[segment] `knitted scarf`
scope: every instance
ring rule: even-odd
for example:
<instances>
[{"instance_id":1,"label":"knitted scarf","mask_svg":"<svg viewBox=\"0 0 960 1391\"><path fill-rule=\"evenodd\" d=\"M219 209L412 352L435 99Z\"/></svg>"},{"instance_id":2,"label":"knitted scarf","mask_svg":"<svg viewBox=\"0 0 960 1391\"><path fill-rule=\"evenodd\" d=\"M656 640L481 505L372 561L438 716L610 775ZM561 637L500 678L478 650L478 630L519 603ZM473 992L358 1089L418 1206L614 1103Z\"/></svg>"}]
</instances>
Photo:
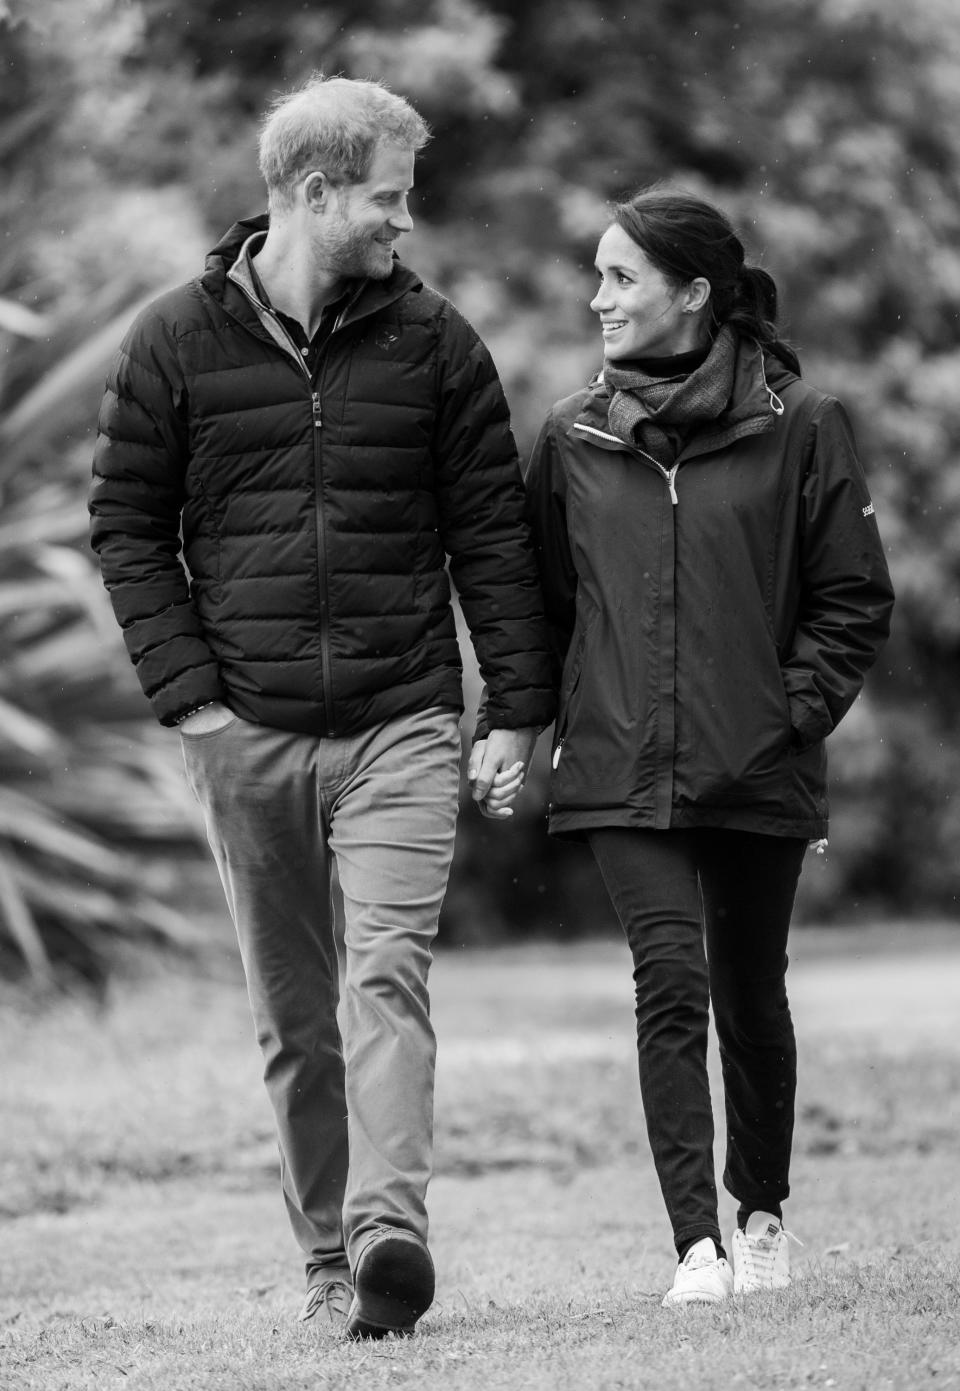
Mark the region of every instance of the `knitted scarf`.
<instances>
[{"instance_id":1,"label":"knitted scarf","mask_svg":"<svg viewBox=\"0 0 960 1391\"><path fill-rule=\"evenodd\" d=\"M611 432L628 445L637 446L668 468L672 465L688 432L700 422L716 420L730 403L739 340L734 330L725 324L720 330L705 361L687 377L680 380L651 377L633 367L605 360L602 380L612 390L607 419Z\"/></svg>"}]
</instances>

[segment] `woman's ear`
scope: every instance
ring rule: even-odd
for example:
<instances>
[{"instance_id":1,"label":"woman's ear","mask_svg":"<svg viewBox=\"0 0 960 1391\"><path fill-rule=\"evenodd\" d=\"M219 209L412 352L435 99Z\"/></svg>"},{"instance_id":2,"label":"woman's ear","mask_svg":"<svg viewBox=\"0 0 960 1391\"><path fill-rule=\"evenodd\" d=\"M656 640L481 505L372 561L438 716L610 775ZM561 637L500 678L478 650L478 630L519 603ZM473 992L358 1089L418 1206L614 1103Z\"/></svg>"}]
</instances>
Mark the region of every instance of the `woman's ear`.
<instances>
[{"instance_id":1,"label":"woman's ear","mask_svg":"<svg viewBox=\"0 0 960 1391\"><path fill-rule=\"evenodd\" d=\"M696 277L685 286L684 295L683 312L690 313L698 313L707 306L711 292L710 282L705 277Z\"/></svg>"}]
</instances>

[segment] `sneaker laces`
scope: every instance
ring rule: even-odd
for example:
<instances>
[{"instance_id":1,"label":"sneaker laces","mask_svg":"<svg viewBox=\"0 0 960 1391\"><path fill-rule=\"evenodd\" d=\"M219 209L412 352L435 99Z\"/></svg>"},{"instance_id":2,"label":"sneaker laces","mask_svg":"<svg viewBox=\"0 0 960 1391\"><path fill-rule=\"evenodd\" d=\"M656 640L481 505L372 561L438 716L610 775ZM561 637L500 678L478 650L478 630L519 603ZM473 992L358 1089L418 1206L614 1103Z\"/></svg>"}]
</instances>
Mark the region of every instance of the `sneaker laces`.
<instances>
[{"instance_id":1,"label":"sneaker laces","mask_svg":"<svg viewBox=\"0 0 960 1391\"><path fill-rule=\"evenodd\" d=\"M762 1282L772 1277L781 1236L803 1248L803 1242L779 1222L775 1228L772 1222L767 1225L765 1232L757 1236L748 1236L745 1230L741 1233L743 1240L741 1251L748 1269L744 1274L749 1278L756 1278Z\"/></svg>"},{"instance_id":2,"label":"sneaker laces","mask_svg":"<svg viewBox=\"0 0 960 1391\"><path fill-rule=\"evenodd\" d=\"M708 1238L700 1240L690 1247L681 1263L682 1267L688 1270L697 1270L714 1265L720 1259L715 1242Z\"/></svg>"}]
</instances>

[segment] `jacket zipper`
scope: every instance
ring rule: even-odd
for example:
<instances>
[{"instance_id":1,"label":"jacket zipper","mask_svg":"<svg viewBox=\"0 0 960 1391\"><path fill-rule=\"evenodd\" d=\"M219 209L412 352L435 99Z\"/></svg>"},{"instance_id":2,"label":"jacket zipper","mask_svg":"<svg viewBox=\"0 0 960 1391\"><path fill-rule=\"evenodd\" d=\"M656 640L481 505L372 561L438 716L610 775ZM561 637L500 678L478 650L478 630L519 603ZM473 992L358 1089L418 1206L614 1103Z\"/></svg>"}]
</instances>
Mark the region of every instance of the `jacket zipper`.
<instances>
[{"instance_id":1,"label":"jacket zipper","mask_svg":"<svg viewBox=\"0 0 960 1391\"><path fill-rule=\"evenodd\" d=\"M316 523L317 531L317 580L320 635L321 673L328 738L335 735L331 680L332 676L329 646L329 599L325 543L325 515L323 495L321 434L322 424L321 395L319 389L311 389L311 406L313 426L313 451Z\"/></svg>"},{"instance_id":2,"label":"jacket zipper","mask_svg":"<svg viewBox=\"0 0 960 1391\"><path fill-rule=\"evenodd\" d=\"M289 345L289 354L294 358L310 387L310 403L312 423L316 523L317 527L317 584L320 621L321 663L321 675L328 736L333 737L335 733L331 678L332 665L329 646L329 595L325 549L325 517L322 488L322 468L320 432L322 428L321 391L322 380L314 387L309 369L302 355L274 312L255 298L256 308L270 317ZM359 288L339 312L323 350L323 358L334 334L341 328L347 313L359 295ZM240 286L247 299L252 298L246 287Z\"/></svg>"},{"instance_id":3,"label":"jacket zipper","mask_svg":"<svg viewBox=\"0 0 960 1391\"><path fill-rule=\"evenodd\" d=\"M313 450L313 459L317 537L317 586L320 635L321 677L323 685L323 698L328 738L335 734L332 692L332 667L329 648L329 596L325 552L325 516L322 483L322 453L320 432L322 428L321 394L313 385L309 369L302 355L278 317L266 306L260 305L261 309L271 317L290 345L290 354L296 361L310 386ZM330 336L340 327L345 309L338 316Z\"/></svg>"},{"instance_id":4,"label":"jacket zipper","mask_svg":"<svg viewBox=\"0 0 960 1391\"><path fill-rule=\"evenodd\" d=\"M678 497L676 489L676 478L680 463L679 459L669 470L652 456L635 446L628 445L617 437L593 427L574 422L574 429L609 441L625 451L635 454L654 467L666 481L672 506L678 506ZM666 789L661 788L663 777L660 768L663 739L658 729L655 777L655 817L661 801L666 795ZM669 772L668 777L669 793L665 825L669 825L669 807L672 800L673 765L674 753L672 739L669 746ZM553 757L553 769L557 770L563 751L564 735L558 741ZM655 824L659 826L661 822L657 818ZM675 522L671 528L675 534Z\"/></svg>"},{"instance_id":5,"label":"jacket zipper","mask_svg":"<svg viewBox=\"0 0 960 1391\"><path fill-rule=\"evenodd\" d=\"M315 504L318 545L318 598L320 617L321 663L328 737L336 736L332 693L332 663L329 646L329 591L325 548L326 528L322 481L322 453L320 432L322 428L321 389L325 374L327 352L334 335L342 326L345 316L357 297L358 290L341 309L322 349L320 376L315 389L310 390L313 421Z\"/></svg>"},{"instance_id":6,"label":"jacket zipper","mask_svg":"<svg viewBox=\"0 0 960 1391\"><path fill-rule=\"evenodd\" d=\"M306 363L279 319L271 315L290 342L292 353L300 365L311 387L311 403L316 526L317 530L317 584L320 639L321 673L327 737L335 737L336 731L332 693L332 665L329 643L329 590L325 548L326 528L323 492L321 431L322 427L321 391L322 377L315 390ZM346 313L356 297L356 294L339 312L321 353L324 358L332 337L341 327ZM264 305L265 312L272 312Z\"/></svg>"},{"instance_id":7,"label":"jacket zipper","mask_svg":"<svg viewBox=\"0 0 960 1391\"><path fill-rule=\"evenodd\" d=\"M321 373L315 389L311 380L311 404L313 423L315 506L318 551L317 566L318 600L320 620L321 670L328 737L334 737L336 733L332 692L332 663L329 644L329 626L330 604L325 542L326 536L325 509L323 495L321 432L322 428L321 389L325 373L325 362L329 345L359 293L359 288L341 308L321 351Z\"/></svg>"},{"instance_id":8,"label":"jacket zipper","mask_svg":"<svg viewBox=\"0 0 960 1391\"><path fill-rule=\"evenodd\" d=\"M675 483L679 462L675 463L669 470L652 456L635 446L628 445L617 437L590 426L583 425L575 422L574 428L588 434L592 434L616 444L621 448L640 456L654 466L663 477L667 483L672 505L677 506L678 498Z\"/></svg>"}]
</instances>

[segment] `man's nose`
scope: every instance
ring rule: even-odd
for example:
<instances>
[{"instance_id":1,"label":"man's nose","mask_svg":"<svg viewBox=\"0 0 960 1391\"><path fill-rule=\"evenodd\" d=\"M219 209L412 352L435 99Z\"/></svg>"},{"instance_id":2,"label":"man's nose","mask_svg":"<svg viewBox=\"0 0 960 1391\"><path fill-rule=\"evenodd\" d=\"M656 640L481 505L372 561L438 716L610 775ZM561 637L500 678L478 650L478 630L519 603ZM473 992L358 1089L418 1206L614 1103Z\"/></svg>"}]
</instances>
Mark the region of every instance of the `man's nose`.
<instances>
[{"instance_id":1,"label":"man's nose","mask_svg":"<svg viewBox=\"0 0 960 1391\"><path fill-rule=\"evenodd\" d=\"M389 220L391 227L400 232L409 232L414 227L413 219L409 211L406 200L404 200L402 207L390 216Z\"/></svg>"}]
</instances>

